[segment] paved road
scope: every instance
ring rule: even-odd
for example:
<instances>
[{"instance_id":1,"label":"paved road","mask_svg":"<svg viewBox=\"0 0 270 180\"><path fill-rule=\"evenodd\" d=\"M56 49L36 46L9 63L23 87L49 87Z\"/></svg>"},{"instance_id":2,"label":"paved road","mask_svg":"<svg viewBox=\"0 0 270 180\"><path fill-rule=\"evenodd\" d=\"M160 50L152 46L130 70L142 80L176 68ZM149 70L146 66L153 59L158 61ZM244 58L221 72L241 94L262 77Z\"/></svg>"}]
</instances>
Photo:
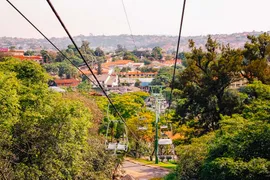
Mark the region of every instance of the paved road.
<instances>
[{"instance_id":1,"label":"paved road","mask_svg":"<svg viewBox=\"0 0 270 180\"><path fill-rule=\"evenodd\" d=\"M167 170L162 169L157 167L153 167L147 166L140 164L129 161L124 161L123 166L124 171L125 169L126 174L128 174L134 177L135 179L140 180L146 180L157 177L163 177L170 172Z\"/></svg>"}]
</instances>

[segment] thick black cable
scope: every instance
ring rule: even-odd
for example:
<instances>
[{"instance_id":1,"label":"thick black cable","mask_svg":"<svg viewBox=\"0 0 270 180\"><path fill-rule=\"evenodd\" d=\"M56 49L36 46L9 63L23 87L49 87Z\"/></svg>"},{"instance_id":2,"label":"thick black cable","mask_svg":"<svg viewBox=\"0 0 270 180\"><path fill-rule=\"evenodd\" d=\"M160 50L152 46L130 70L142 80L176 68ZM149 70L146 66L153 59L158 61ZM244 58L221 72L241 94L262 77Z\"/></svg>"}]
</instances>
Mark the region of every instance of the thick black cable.
<instances>
[{"instance_id":1,"label":"thick black cable","mask_svg":"<svg viewBox=\"0 0 270 180\"><path fill-rule=\"evenodd\" d=\"M172 81L170 85L171 89L169 101L169 109L171 106L172 100L172 96L174 88L175 77L176 69L177 62L178 58L179 48L181 40L182 29L183 25L184 17L185 12L186 0L184 0L183 4L182 13L180 25L178 40L177 45L176 55L174 65L174 67Z\"/></svg>"},{"instance_id":2,"label":"thick black cable","mask_svg":"<svg viewBox=\"0 0 270 180\"><path fill-rule=\"evenodd\" d=\"M126 122L121 115L114 104L113 104L112 100L111 100L102 86L93 72L91 68L83 56L74 40L70 34L68 30L58 14L54 7L50 1L51 0L47 0L48 3L55 15L65 31L75 47L82 59L85 63L88 68L96 81L98 84L100 88L108 100L109 102L112 106L116 113L119 117L121 120L129 130L137 141L139 141L139 140L133 131L131 131L131 130L126 123Z\"/></svg>"},{"instance_id":3,"label":"thick black cable","mask_svg":"<svg viewBox=\"0 0 270 180\"><path fill-rule=\"evenodd\" d=\"M21 16L34 28L50 43L62 56L66 59L77 69L84 75L86 76L88 80L98 87L98 85L92 80L80 69L62 52L53 42L38 29L24 14L18 9L8 0L7 1Z\"/></svg>"},{"instance_id":4,"label":"thick black cable","mask_svg":"<svg viewBox=\"0 0 270 180\"><path fill-rule=\"evenodd\" d=\"M128 16L125 5L124 0L121 0L122 2L123 7L126 18L129 28L133 43L134 43L135 49L136 51L137 49L137 48L134 37L133 35L131 26Z\"/></svg>"}]
</instances>

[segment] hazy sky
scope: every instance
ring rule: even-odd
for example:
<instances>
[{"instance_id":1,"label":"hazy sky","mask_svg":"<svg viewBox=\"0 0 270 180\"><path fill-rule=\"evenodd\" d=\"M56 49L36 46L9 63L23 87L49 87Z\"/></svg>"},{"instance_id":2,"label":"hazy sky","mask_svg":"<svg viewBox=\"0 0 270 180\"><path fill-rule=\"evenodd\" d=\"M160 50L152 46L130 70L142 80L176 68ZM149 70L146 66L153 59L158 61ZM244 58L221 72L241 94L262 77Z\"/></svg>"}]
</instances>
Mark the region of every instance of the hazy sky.
<instances>
[{"instance_id":1,"label":"hazy sky","mask_svg":"<svg viewBox=\"0 0 270 180\"><path fill-rule=\"evenodd\" d=\"M186 8L186 12L183 29L183 35L201 35L250 31L266 31L270 30L270 25L269 21L270 15L270 0L187 0ZM95 35L108 35L129 34L128 25L125 16L121 0L51 0L57 10L73 36L81 34L88 35L91 33ZM135 35L155 34L160 35L177 35L178 33L183 0L124 0L129 17L132 29ZM12 2L49 37L62 37L66 35L47 4L46 0L9 0ZM5 0L0 0L0 11L1 23L0 36L23 37L27 37L42 38Z\"/></svg>"}]
</instances>

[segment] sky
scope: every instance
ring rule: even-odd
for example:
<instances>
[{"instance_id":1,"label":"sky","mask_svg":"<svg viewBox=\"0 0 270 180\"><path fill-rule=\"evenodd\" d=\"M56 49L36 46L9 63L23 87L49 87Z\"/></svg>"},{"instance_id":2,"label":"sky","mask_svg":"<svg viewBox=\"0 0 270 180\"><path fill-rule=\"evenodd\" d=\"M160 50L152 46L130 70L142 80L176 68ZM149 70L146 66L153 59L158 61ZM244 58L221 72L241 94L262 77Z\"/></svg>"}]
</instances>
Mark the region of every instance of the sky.
<instances>
[{"instance_id":1,"label":"sky","mask_svg":"<svg viewBox=\"0 0 270 180\"><path fill-rule=\"evenodd\" d=\"M183 36L192 36L212 34L229 34L238 32L259 31L270 31L270 24L268 21L270 17L269 10L270 4L270 0L187 0L185 17L183 27ZM121 0L51 0L56 9L72 35L72 36L81 35L109 35L130 34L127 22ZM181 16L183 0L124 0L131 27L134 35L178 35L180 20ZM35 25L49 37L66 37L65 33L45 0L10 0L13 4L27 16ZM43 38L4 0L0 0L0 11L1 23L0 36L30 38Z\"/></svg>"}]
</instances>

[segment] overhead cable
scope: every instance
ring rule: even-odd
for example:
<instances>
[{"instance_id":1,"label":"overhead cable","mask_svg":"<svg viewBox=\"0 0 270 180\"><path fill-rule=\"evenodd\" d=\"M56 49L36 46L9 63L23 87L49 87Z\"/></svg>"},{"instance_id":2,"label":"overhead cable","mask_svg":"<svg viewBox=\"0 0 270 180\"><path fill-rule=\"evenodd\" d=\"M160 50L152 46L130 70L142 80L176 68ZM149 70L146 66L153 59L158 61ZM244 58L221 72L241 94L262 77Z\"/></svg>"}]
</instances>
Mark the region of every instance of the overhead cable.
<instances>
[{"instance_id":1,"label":"overhead cable","mask_svg":"<svg viewBox=\"0 0 270 180\"><path fill-rule=\"evenodd\" d=\"M118 116L128 129L137 141L139 140L135 134L129 127L126 123L126 122L121 115L114 104L113 104L112 100L111 100L102 86L96 76L93 72L91 68L83 56L74 40L68 30L55 9L53 5L50 1L51 0L47 0L47 1L53 12L57 18L60 23L67 34L69 38L72 42L82 59L83 60L90 71L92 75L98 84L100 88L108 100L109 102L112 106Z\"/></svg>"},{"instance_id":2,"label":"overhead cable","mask_svg":"<svg viewBox=\"0 0 270 180\"><path fill-rule=\"evenodd\" d=\"M169 101L169 108L171 107L172 99L172 95L173 93L175 80L176 68L178 58L179 48L181 40L182 30L183 25L184 17L185 12L186 0L184 0L182 10L182 14L180 23L180 27L179 32L177 46L176 55L174 65L173 75L172 80L170 85L171 89Z\"/></svg>"},{"instance_id":3,"label":"overhead cable","mask_svg":"<svg viewBox=\"0 0 270 180\"><path fill-rule=\"evenodd\" d=\"M134 44L135 48L136 51L137 49L137 48L134 37L132 31L131 25L129 20L126 8L124 1L125 0L121 0L123 7L125 15L129 28L131 37L132 37L132 40Z\"/></svg>"},{"instance_id":4,"label":"overhead cable","mask_svg":"<svg viewBox=\"0 0 270 180\"><path fill-rule=\"evenodd\" d=\"M98 87L98 85L92 80L79 68L62 52L50 39L35 26L25 15L8 0L7 1L21 16L33 27L50 43L62 56L66 59L79 71L91 82L96 86Z\"/></svg>"}]
</instances>

